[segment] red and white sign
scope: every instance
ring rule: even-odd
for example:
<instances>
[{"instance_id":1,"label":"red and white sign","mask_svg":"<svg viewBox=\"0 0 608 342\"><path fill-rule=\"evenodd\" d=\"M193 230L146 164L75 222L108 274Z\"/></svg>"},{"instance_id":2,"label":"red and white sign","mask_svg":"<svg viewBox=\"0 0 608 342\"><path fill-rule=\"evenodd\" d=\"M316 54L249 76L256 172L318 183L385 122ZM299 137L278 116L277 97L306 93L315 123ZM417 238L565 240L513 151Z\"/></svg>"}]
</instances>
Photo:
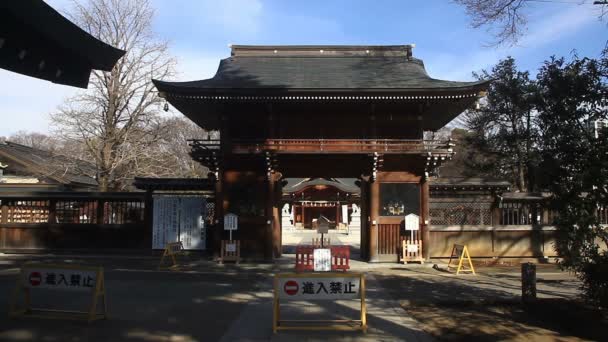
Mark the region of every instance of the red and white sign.
<instances>
[{"instance_id":1,"label":"red and white sign","mask_svg":"<svg viewBox=\"0 0 608 342\"><path fill-rule=\"evenodd\" d=\"M360 280L359 275L354 276L316 277L313 276L309 277L279 278L278 290L280 299L295 300L330 300L353 299L360 298Z\"/></svg>"},{"instance_id":2,"label":"red and white sign","mask_svg":"<svg viewBox=\"0 0 608 342\"><path fill-rule=\"evenodd\" d=\"M36 286L40 285L41 281L41 274L38 272L31 272L29 276L29 282L32 286Z\"/></svg>"},{"instance_id":3,"label":"red and white sign","mask_svg":"<svg viewBox=\"0 0 608 342\"><path fill-rule=\"evenodd\" d=\"M292 296L297 294L299 289L299 286L297 282L293 280L290 280L286 282L283 287L285 293L288 295Z\"/></svg>"}]
</instances>

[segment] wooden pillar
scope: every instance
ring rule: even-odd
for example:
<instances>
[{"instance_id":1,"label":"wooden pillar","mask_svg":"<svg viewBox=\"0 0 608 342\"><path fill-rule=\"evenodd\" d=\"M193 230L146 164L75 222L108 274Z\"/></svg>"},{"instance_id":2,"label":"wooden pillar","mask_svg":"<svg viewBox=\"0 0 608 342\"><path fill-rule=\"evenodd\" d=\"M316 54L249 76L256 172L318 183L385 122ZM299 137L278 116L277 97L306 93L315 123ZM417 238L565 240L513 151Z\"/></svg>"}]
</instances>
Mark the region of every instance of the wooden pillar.
<instances>
[{"instance_id":1,"label":"wooden pillar","mask_svg":"<svg viewBox=\"0 0 608 342\"><path fill-rule=\"evenodd\" d=\"M280 209L280 201L282 193L282 188L280 180L282 175L276 171L272 176L274 184L273 212L272 219L273 227L272 225L273 246L272 244L273 252L273 257L277 258L281 257L282 253L282 238Z\"/></svg>"},{"instance_id":2,"label":"wooden pillar","mask_svg":"<svg viewBox=\"0 0 608 342\"><path fill-rule=\"evenodd\" d=\"M422 250L424 260L429 260L430 254L430 248L431 244L429 226L430 222L429 211L429 183L427 178L423 176L421 183L420 205L421 215L421 227L422 243L423 247Z\"/></svg>"},{"instance_id":3,"label":"wooden pillar","mask_svg":"<svg viewBox=\"0 0 608 342\"><path fill-rule=\"evenodd\" d=\"M340 223L340 212L341 206L339 202L336 205L336 228L337 230Z\"/></svg>"},{"instance_id":4,"label":"wooden pillar","mask_svg":"<svg viewBox=\"0 0 608 342\"><path fill-rule=\"evenodd\" d=\"M7 201L8 200L4 199L0 201L0 223L4 225L8 223L8 208ZM1 229L0 227L2 243L2 248L6 248L8 247L7 238L7 229L6 227L2 227Z\"/></svg>"},{"instance_id":5,"label":"wooden pillar","mask_svg":"<svg viewBox=\"0 0 608 342\"><path fill-rule=\"evenodd\" d=\"M223 185L224 181L223 176L223 172L221 169L218 173L218 176L215 182L215 215L213 225L208 231L211 232L211 245L209 249L215 259L220 256L221 242L221 237L223 229L224 205L224 198Z\"/></svg>"},{"instance_id":6,"label":"wooden pillar","mask_svg":"<svg viewBox=\"0 0 608 342\"><path fill-rule=\"evenodd\" d=\"M267 178L266 214L266 241L264 251L264 258L267 260L271 260L275 257L279 257L281 253L281 239L280 222L276 192L277 192L277 181L278 175L275 173L271 173Z\"/></svg>"},{"instance_id":7,"label":"wooden pillar","mask_svg":"<svg viewBox=\"0 0 608 342\"><path fill-rule=\"evenodd\" d=\"M369 250L368 250L370 262L375 262L379 261L378 250L378 237L379 221L380 199L380 183L376 180L370 184L369 199L370 206L369 209Z\"/></svg>"}]
</instances>

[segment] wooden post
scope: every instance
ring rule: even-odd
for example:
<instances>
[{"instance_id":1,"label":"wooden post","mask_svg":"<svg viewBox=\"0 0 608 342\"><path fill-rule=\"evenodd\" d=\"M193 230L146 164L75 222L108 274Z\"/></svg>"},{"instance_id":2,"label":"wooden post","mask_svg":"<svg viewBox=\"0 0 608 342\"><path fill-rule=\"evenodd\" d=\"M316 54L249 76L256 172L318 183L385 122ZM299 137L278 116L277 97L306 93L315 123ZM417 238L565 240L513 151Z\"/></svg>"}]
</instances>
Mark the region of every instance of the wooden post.
<instances>
[{"instance_id":1,"label":"wooden post","mask_svg":"<svg viewBox=\"0 0 608 342\"><path fill-rule=\"evenodd\" d=\"M522 301L525 303L530 303L536 301L536 265L532 263L528 262L529 263L522 263L521 266L522 295Z\"/></svg>"},{"instance_id":2,"label":"wooden post","mask_svg":"<svg viewBox=\"0 0 608 342\"><path fill-rule=\"evenodd\" d=\"M429 183L427 179L423 178L421 185L420 207L421 213L421 232L423 244L422 253L423 259L429 260L430 256L430 247L431 243L430 238L429 223L430 225L429 208Z\"/></svg>"},{"instance_id":3,"label":"wooden post","mask_svg":"<svg viewBox=\"0 0 608 342\"><path fill-rule=\"evenodd\" d=\"M379 261L378 252L379 254L378 247L379 217L380 203L380 185L379 181L376 180L370 184L370 189L369 198L370 206L369 215L370 219L369 226L369 247L368 251L369 255L369 262L375 262Z\"/></svg>"},{"instance_id":4,"label":"wooden post","mask_svg":"<svg viewBox=\"0 0 608 342\"><path fill-rule=\"evenodd\" d=\"M101 225L105 224L104 219L104 208L106 201L100 198L98 200L97 198L96 218L97 225ZM108 222L108 224L110 223L112 222Z\"/></svg>"}]
</instances>

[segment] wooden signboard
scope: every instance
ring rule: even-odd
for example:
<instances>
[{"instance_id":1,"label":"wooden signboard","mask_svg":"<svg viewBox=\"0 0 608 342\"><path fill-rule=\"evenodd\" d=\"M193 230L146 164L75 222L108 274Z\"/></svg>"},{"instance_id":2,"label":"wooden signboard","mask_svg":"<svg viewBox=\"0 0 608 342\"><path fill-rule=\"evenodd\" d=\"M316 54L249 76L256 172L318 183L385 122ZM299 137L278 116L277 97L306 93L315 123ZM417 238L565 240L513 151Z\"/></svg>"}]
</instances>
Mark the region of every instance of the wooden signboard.
<instances>
[{"instance_id":1,"label":"wooden signboard","mask_svg":"<svg viewBox=\"0 0 608 342\"><path fill-rule=\"evenodd\" d=\"M473 274L476 274L472 263L471 258L466 245L462 245L454 244L448 265L448 270L451 268L456 268L456 272L457 276L460 272L469 272ZM458 266L452 266L452 260L458 258ZM464 263L466 258L467 264Z\"/></svg>"},{"instance_id":2,"label":"wooden signboard","mask_svg":"<svg viewBox=\"0 0 608 342\"><path fill-rule=\"evenodd\" d=\"M365 292L365 278L363 273L280 273L275 275L274 282L273 327L274 334L279 330L358 330L367 331ZM359 299L361 303L360 319L354 320L282 320L280 313L280 301L316 301L327 300L331 301Z\"/></svg>"},{"instance_id":3,"label":"wooden signboard","mask_svg":"<svg viewBox=\"0 0 608 342\"><path fill-rule=\"evenodd\" d=\"M33 264L25 264L21 269L10 305L9 316L14 317L27 316L45 318L60 318L92 321L107 318L106 296L103 267L83 266L68 264ZM30 299L40 297L40 294L33 295L40 290L53 291L55 290L69 292L74 296L90 296L90 307L85 311L65 310L56 303L50 302L58 307L49 307L48 302L43 309L35 308ZM97 309L100 304L101 311Z\"/></svg>"},{"instance_id":4,"label":"wooden signboard","mask_svg":"<svg viewBox=\"0 0 608 342\"><path fill-rule=\"evenodd\" d=\"M424 261L422 254L422 241L420 238L420 220L418 215L414 214L407 214L404 219L404 224L406 233L406 237L402 242L402 259L403 263L407 263L412 261L417 262L423 263Z\"/></svg>"}]
</instances>

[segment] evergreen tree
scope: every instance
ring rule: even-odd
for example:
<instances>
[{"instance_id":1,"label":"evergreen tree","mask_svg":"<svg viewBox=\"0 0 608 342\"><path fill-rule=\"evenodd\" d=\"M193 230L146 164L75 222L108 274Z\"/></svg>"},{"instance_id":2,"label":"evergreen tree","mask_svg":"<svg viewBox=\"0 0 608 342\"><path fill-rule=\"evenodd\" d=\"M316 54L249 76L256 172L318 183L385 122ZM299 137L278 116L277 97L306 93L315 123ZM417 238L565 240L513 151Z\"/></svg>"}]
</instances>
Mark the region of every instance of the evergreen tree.
<instances>
[{"instance_id":1,"label":"evergreen tree","mask_svg":"<svg viewBox=\"0 0 608 342\"><path fill-rule=\"evenodd\" d=\"M465 125L474 133L466 138L473 149L478 150L491 157L478 161L477 167L485 174L500 178L507 178L521 191L530 191L534 189L533 169L537 162L537 150L538 130L536 124L536 112L533 105L534 101L535 83L529 77L529 72L518 71L514 59L510 57L501 61L489 72L484 70L481 74L475 75L480 79L493 79L484 104L478 109L467 112L465 118Z\"/></svg>"}]
</instances>

